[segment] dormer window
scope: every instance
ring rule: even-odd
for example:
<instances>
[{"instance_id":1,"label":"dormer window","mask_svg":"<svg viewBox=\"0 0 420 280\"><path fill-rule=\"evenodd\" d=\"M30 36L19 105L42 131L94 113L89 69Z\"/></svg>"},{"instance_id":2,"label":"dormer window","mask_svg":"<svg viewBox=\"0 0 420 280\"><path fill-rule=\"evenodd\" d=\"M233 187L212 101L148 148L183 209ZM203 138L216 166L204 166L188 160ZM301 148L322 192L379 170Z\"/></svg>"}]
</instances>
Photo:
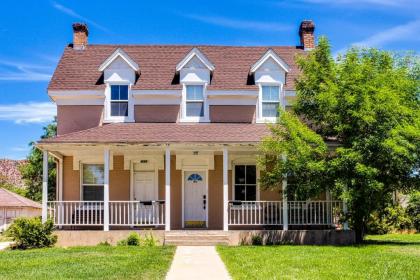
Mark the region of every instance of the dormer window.
<instances>
[{"instance_id":1,"label":"dormer window","mask_svg":"<svg viewBox=\"0 0 420 280\"><path fill-rule=\"evenodd\" d=\"M111 85L111 98L110 102L111 108L111 117L118 116L127 117L128 115L128 85Z\"/></svg>"},{"instance_id":2,"label":"dormer window","mask_svg":"<svg viewBox=\"0 0 420 280\"><path fill-rule=\"evenodd\" d=\"M204 117L204 86L202 85L186 85L186 117Z\"/></svg>"},{"instance_id":3,"label":"dormer window","mask_svg":"<svg viewBox=\"0 0 420 280\"><path fill-rule=\"evenodd\" d=\"M261 113L263 118L275 118L279 116L279 112L278 110L280 106L280 87L278 86L268 86L265 85L261 86L261 93L262 91L261 97Z\"/></svg>"}]
</instances>

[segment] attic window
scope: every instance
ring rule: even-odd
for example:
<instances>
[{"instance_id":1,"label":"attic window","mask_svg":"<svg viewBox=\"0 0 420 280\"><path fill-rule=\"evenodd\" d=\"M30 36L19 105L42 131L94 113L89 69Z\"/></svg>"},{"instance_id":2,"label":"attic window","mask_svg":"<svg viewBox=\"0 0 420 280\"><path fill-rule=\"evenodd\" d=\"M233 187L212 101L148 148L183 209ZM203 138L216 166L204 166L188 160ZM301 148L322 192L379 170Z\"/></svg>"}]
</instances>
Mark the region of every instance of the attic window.
<instances>
[{"instance_id":1,"label":"attic window","mask_svg":"<svg viewBox=\"0 0 420 280\"><path fill-rule=\"evenodd\" d=\"M187 85L186 88L186 116L189 117L203 117L204 115L204 95L203 88L205 88L201 85Z\"/></svg>"},{"instance_id":2,"label":"attic window","mask_svg":"<svg viewBox=\"0 0 420 280\"><path fill-rule=\"evenodd\" d=\"M128 116L128 85L111 85L111 116Z\"/></svg>"}]
</instances>

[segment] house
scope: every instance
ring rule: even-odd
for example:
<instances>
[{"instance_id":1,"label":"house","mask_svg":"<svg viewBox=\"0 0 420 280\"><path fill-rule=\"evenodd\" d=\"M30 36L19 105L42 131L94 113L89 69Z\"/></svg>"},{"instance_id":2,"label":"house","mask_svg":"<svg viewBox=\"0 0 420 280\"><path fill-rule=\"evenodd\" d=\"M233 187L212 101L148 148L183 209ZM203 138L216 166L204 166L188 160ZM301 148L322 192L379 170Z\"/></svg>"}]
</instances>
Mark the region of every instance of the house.
<instances>
[{"instance_id":1,"label":"house","mask_svg":"<svg viewBox=\"0 0 420 280\"><path fill-rule=\"evenodd\" d=\"M266 123L276 122L279 107L286 108L295 97L294 85L299 71L294 59L298 55L302 55L315 46L313 21L303 21L299 27L300 45L255 47L198 45L97 45L88 43L88 26L78 23L73 25L73 43L66 46L48 87L48 94L57 106L57 137L39 140L37 147L44 151L44 171L47 175L47 156L55 157L58 165L57 201L47 201L47 177L43 180L43 219L51 214L57 226L72 229L95 226L104 230L138 227L164 229L168 231L190 228L221 230L274 228L285 229L294 227L335 228L341 202L331 200L328 194L321 199L308 201L290 201L280 192L260 190L258 186L259 171L256 162L259 141L269 133Z\"/></svg>"},{"instance_id":2,"label":"house","mask_svg":"<svg viewBox=\"0 0 420 280\"><path fill-rule=\"evenodd\" d=\"M32 217L41 216L41 210L42 206L38 203L5 189L0 188L0 232L6 230L13 220L18 217Z\"/></svg>"}]
</instances>

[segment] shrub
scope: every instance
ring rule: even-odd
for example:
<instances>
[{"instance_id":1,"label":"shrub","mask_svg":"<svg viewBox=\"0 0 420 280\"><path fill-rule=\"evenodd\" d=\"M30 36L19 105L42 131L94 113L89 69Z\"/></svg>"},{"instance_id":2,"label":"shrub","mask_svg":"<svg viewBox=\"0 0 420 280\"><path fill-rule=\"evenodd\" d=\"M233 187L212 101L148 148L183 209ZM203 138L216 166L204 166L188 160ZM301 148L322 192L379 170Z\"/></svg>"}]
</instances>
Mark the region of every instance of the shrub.
<instances>
[{"instance_id":1,"label":"shrub","mask_svg":"<svg viewBox=\"0 0 420 280\"><path fill-rule=\"evenodd\" d=\"M411 219L412 219L413 226L419 233L420 231L420 191L418 191L411 194L410 194L407 208L407 212Z\"/></svg>"},{"instance_id":2,"label":"shrub","mask_svg":"<svg viewBox=\"0 0 420 280\"><path fill-rule=\"evenodd\" d=\"M144 246L153 247L158 245L158 239L156 239L152 233L148 233L150 234L146 234L142 241L142 245Z\"/></svg>"},{"instance_id":3,"label":"shrub","mask_svg":"<svg viewBox=\"0 0 420 280\"><path fill-rule=\"evenodd\" d=\"M29 218L25 218L21 217L14 220L9 228L6 233L15 243L14 247L21 249L40 248L53 246L57 240L57 236L52 234L53 230L53 224L52 220L48 220L43 224L39 217Z\"/></svg>"},{"instance_id":4,"label":"shrub","mask_svg":"<svg viewBox=\"0 0 420 280\"><path fill-rule=\"evenodd\" d=\"M252 246L253 245L263 245L263 239L261 235L253 235L251 239Z\"/></svg>"},{"instance_id":5,"label":"shrub","mask_svg":"<svg viewBox=\"0 0 420 280\"><path fill-rule=\"evenodd\" d=\"M371 214L368 222L367 223L367 233L372 234L385 234L394 231L410 229L412 228L413 223L411 218L403 207L399 205L394 206L385 208L382 214L375 212Z\"/></svg>"},{"instance_id":6,"label":"shrub","mask_svg":"<svg viewBox=\"0 0 420 280\"><path fill-rule=\"evenodd\" d=\"M140 237L137 233L133 232L127 237L127 238L118 242L118 245L121 246L139 246L141 245L141 241Z\"/></svg>"},{"instance_id":7,"label":"shrub","mask_svg":"<svg viewBox=\"0 0 420 280\"><path fill-rule=\"evenodd\" d=\"M98 243L97 247L98 246L104 246L107 247L112 245L108 242L108 241L105 241Z\"/></svg>"}]
</instances>

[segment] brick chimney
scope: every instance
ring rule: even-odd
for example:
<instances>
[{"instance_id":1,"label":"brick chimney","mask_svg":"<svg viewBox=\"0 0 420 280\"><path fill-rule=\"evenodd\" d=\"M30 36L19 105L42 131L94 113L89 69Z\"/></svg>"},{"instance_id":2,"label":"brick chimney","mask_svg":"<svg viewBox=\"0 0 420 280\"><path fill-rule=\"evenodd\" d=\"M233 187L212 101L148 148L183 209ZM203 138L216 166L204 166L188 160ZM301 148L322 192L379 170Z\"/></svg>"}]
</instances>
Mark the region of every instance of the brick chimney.
<instances>
[{"instance_id":1,"label":"brick chimney","mask_svg":"<svg viewBox=\"0 0 420 280\"><path fill-rule=\"evenodd\" d=\"M303 20L300 25L299 32L301 46L306 50L309 50L315 48L315 39L314 35L315 25L313 21L311 20Z\"/></svg>"},{"instance_id":2,"label":"brick chimney","mask_svg":"<svg viewBox=\"0 0 420 280\"><path fill-rule=\"evenodd\" d=\"M88 42L88 28L86 24L82 23L75 23L72 25L73 29L73 48L78 50L82 50L87 46Z\"/></svg>"}]
</instances>

